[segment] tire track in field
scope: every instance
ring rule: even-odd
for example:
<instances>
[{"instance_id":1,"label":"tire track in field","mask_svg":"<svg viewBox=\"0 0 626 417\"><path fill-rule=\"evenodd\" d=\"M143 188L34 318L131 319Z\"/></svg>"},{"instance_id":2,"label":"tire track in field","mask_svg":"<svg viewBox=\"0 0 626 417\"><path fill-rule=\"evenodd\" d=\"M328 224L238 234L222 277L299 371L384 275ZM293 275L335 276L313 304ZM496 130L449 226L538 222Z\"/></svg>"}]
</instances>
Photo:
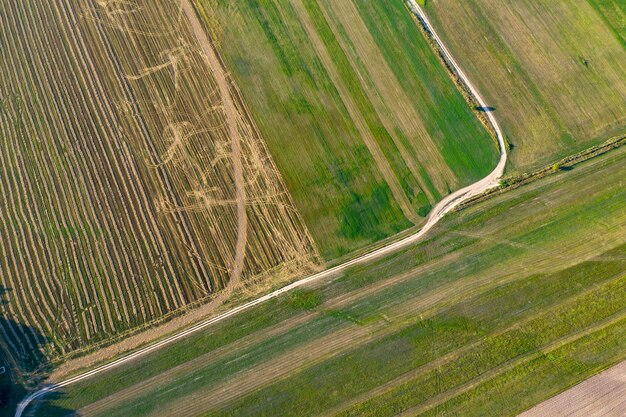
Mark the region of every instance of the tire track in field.
<instances>
[{"instance_id":1,"label":"tire track in field","mask_svg":"<svg viewBox=\"0 0 626 417\"><path fill-rule=\"evenodd\" d=\"M238 224L236 245L230 279L227 286L214 300L210 302L204 310L210 310L218 306L229 297L240 281L244 265L247 234L247 224L246 203L245 182L243 174L243 165L241 151L241 139L238 124L240 117L237 111L229 88L229 84L224 69L218 59L211 43L203 28L201 23L190 0L180 0L181 7L190 23L193 32L212 69L223 103L224 111L231 141L232 160L236 198L237 224Z\"/></svg>"}]
</instances>

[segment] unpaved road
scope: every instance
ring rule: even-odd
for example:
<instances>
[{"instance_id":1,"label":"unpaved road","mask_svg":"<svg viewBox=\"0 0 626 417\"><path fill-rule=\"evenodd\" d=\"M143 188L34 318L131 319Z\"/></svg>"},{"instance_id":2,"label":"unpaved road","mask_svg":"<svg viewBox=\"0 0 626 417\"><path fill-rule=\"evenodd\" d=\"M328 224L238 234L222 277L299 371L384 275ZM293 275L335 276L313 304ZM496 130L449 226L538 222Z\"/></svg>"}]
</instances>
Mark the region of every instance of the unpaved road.
<instances>
[{"instance_id":1,"label":"unpaved road","mask_svg":"<svg viewBox=\"0 0 626 417\"><path fill-rule=\"evenodd\" d=\"M241 152L241 140L238 122L240 118L232 98L227 78L223 68L199 19L190 0L180 0L181 7L190 22L191 28L198 42L212 69L223 103L224 112L231 140L231 154L236 200L237 222L237 238L229 282L226 288L209 304L216 307L229 297L234 289L238 284L243 270L247 235L247 222L245 184Z\"/></svg>"},{"instance_id":2,"label":"unpaved road","mask_svg":"<svg viewBox=\"0 0 626 417\"><path fill-rule=\"evenodd\" d=\"M503 174L507 159L506 145L499 125L492 112L485 113L496 134L501 154L497 166L489 175L477 182L448 195L434 207L423 227L414 234L326 270L302 279L280 289L201 322L189 328L115 360L111 362L65 380L45 387L32 393L21 401L14 416L20 417L31 402L49 393L87 379L141 357L226 319L294 289L322 279L334 276L353 266L372 261L411 245L418 241L429 231L449 212L462 202L497 185L499 179ZM429 20L415 0L407 0L410 9L424 24L450 64L457 72L460 79L464 82L480 107L488 107L483 99L454 59L433 28ZM194 11L190 0L181 0L182 7L189 19L194 31L203 30ZM233 146L233 154L239 146L238 141ZM213 50L208 43L211 53L216 60ZM238 132L234 132L235 138L239 137ZM220 83L218 73L215 79Z\"/></svg>"},{"instance_id":3,"label":"unpaved road","mask_svg":"<svg viewBox=\"0 0 626 417\"><path fill-rule=\"evenodd\" d=\"M591 378L519 415L519 417L542 417L547 416L558 417L562 416L581 417L621 417L626 415L626 361L625 361Z\"/></svg>"}]
</instances>

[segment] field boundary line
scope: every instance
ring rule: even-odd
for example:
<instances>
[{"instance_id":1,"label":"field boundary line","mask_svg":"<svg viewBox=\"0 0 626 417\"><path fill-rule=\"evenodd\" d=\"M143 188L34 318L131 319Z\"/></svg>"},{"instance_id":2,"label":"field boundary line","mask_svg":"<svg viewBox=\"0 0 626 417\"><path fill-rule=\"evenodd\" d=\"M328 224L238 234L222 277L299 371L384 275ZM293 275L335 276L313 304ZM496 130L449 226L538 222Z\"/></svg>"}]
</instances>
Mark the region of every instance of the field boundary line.
<instances>
[{"instance_id":1,"label":"field boundary line","mask_svg":"<svg viewBox=\"0 0 626 417\"><path fill-rule=\"evenodd\" d=\"M213 317L200 322L188 328L105 364L60 382L46 386L30 394L19 403L15 413L15 417L21 417L30 403L52 392L87 379L141 357L235 315L241 312L266 302L292 290L323 279L334 276L353 266L370 262L409 246L420 240L426 234L448 213L463 202L491 188L498 186L499 180L503 174L507 159L507 147L500 127L492 112L487 112L487 117L495 132L500 149L500 159L494 170L484 178L449 195L440 201L432 210L427 221L419 231L398 241L394 242L336 266L304 278L286 286ZM418 19L431 35L446 58L456 71L480 106L488 107L482 97L459 66L440 38L435 31L428 18L415 0L407 0L410 10Z\"/></svg>"}]
</instances>

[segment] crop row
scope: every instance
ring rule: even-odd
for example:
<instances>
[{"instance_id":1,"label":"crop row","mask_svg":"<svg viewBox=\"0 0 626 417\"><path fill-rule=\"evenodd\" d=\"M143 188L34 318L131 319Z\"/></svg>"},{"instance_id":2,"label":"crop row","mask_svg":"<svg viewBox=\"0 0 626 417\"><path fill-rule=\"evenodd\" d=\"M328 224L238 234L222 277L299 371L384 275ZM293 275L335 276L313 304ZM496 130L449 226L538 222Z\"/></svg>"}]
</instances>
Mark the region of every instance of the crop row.
<instances>
[{"instance_id":1,"label":"crop row","mask_svg":"<svg viewBox=\"0 0 626 417\"><path fill-rule=\"evenodd\" d=\"M43 349L45 358L57 358L150 325L190 306L206 301L230 281L238 229L242 220L237 217L231 144L222 103L210 65L202 52L177 1L91 1L67 0L44 2L3 2L1 42L5 58L0 64L0 76L3 80L0 113L0 192L4 197L0 207L0 283L6 291L0 337L10 355L23 364L37 365L32 353ZM241 100L237 99L247 230L243 278L250 278L277 267L306 268L313 258L314 246L256 129Z\"/></svg>"}]
</instances>

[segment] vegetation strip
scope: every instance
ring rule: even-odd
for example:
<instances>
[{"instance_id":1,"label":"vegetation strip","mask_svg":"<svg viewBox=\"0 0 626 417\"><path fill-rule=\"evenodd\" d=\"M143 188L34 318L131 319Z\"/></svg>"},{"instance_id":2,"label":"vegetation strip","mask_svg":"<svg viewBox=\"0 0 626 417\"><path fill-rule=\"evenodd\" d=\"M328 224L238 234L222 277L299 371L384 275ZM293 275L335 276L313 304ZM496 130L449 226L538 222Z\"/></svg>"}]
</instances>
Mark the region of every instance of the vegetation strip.
<instances>
[{"instance_id":1,"label":"vegetation strip","mask_svg":"<svg viewBox=\"0 0 626 417\"><path fill-rule=\"evenodd\" d=\"M538 351L526 353L496 369L490 370L469 382L445 392L429 400L423 404L414 408L406 410L401 416L405 417L420 414L430 410L436 407L440 404L464 393L487 381L525 364L537 358L548 355L552 352L566 345L577 341L582 338L598 332L610 326L626 322L626 315L622 314L604 321L562 338L538 349Z\"/></svg>"},{"instance_id":2,"label":"vegetation strip","mask_svg":"<svg viewBox=\"0 0 626 417\"><path fill-rule=\"evenodd\" d=\"M540 318L546 314L545 310L534 314L519 321L504 329L499 329L495 332L485 336L481 339L466 345L459 349L452 351L441 356L434 360L416 368L372 390L355 397L344 403L325 413L326 416L339 415L358 405L362 404L373 398L381 396L388 393L402 385L408 384L425 374L441 368L462 357L484 349L485 338L501 337L514 330L523 328L524 324L528 324ZM581 297L591 295L595 297L603 294L598 288L593 288L564 300L553 306L551 311L554 312L561 310L565 307L574 305Z\"/></svg>"},{"instance_id":3,"label":"vegetation strip","mask_svg":"<svg viewBox=\"0 0 626 417\"><path fill-rule=\"evenodd\" d=\"M438 60L402 1L376 2L314 0L305 2L244 0L234 6L225 2L197 0L207 23L223 22L219 29L220 51L238 84L285 178L292 195L319 247L322 257L328 261L347 255L426 221L430 210L442 197L484 176L497 164L498 149Z\"/></svg>"},{"instance_id":4,"label":"vegetation strip","mask_svg":"<svg viewBox=\"0 0 626 417\"><path fill-rule=\"evenodd\" d=\"M626 135L611 138L603 143L562 159L553 164L530 173L527 173L505 177L500 182L500 186L489 190L479 195L474 196L460 204L456 207L455 211L459 211L499 194L512 190L563 170L569 170L582 163L592 158L595 158L622 146L626 143Z\"/></svg>"}]
</instances>

